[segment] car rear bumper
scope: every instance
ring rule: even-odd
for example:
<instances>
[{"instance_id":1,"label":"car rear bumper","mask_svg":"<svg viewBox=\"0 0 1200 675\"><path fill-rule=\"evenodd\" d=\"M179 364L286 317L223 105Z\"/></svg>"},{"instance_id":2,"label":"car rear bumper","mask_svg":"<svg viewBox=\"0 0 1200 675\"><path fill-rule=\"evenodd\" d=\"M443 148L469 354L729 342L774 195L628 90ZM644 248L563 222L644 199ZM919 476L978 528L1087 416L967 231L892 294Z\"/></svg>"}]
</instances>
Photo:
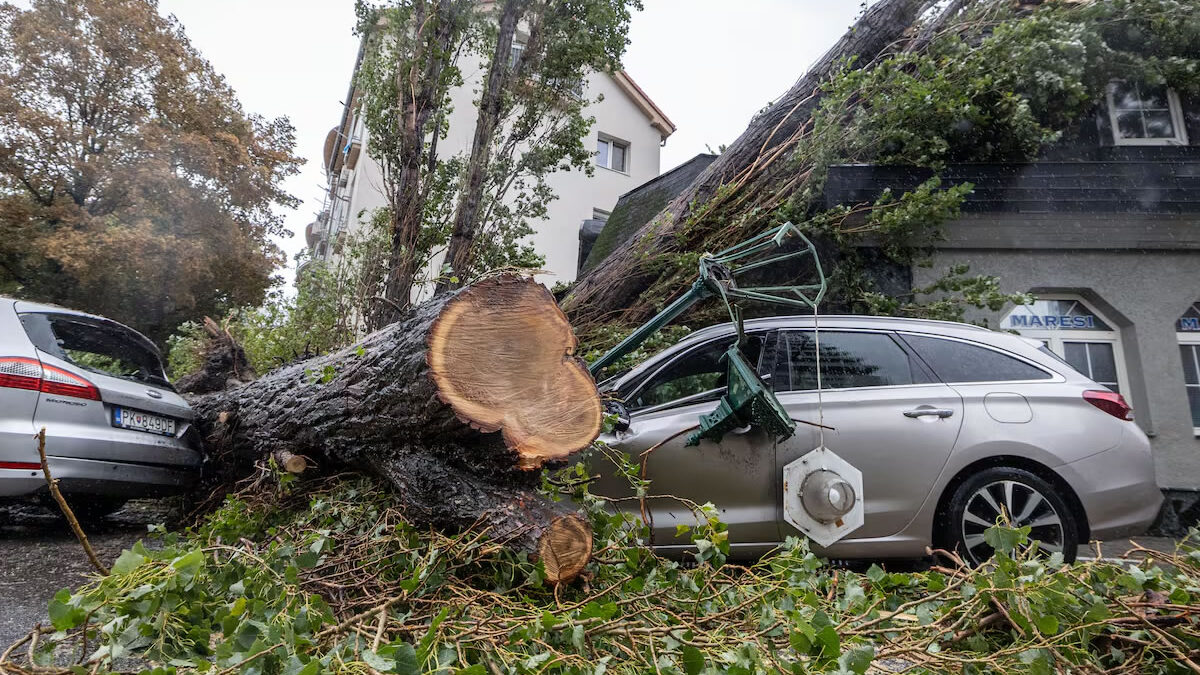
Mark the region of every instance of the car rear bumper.
<instances>
[{"instance_id":1,"label":"car rear bumper","mask_svg":"<svg viewBox=\"0 0 1200 675\"><path fill-rule=\"evenodd\" d=\"M1058 473L1072 486L1080 500L1087 516L1091 540L1101 540L1142 535L1155 520L1160 510L1164 497L1156 482L1154 466L1148 439L1140 431L1126 429L1120 444L1106 451L1057 467Z\"/></svg>"},{"instance_id":2,"label":"car rear bumper","mask_svg":"<svg viewBox=\"0 0 1200 675\"><path fill-rule=\"evenodd\" d=\"M185 492L199 479L200 467L159 466L59 457L48 457L50 472L57 481L62 492L70 494L87 494L133 498L165 496ZM19 497L33 495L46 490L46 483L41 470L0 469L0 497Z\"/></svg>"}]
</instances>

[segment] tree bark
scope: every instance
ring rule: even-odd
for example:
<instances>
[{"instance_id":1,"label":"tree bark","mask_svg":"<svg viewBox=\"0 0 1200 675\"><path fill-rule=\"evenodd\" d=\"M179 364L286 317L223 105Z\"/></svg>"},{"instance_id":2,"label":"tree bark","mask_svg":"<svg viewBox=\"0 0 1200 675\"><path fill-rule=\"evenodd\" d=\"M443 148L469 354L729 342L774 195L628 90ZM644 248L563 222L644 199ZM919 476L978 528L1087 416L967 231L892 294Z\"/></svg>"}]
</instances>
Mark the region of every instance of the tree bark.
<instances>
[{"instance_id":1,"label":"tree bark","mask_svg":"<svg viewBox=\"0 0 1200 675\"><path fill-rule=\"evenodd\" d=\"M495 539L543 559L551 582L573 579L590 557L591 535L586 523L567 506L544 499L537 492L541 467L587 447L599 433L603 413L597 389L584 364L572 354L576 345L572 330L547 289L531 280L507 276L490 278L412 308L402 320L367 337L360 345L279 369L254 382L232 390L199 396L192 401L208 450L220 462L244 467L263 457L285 453L324 459L328 464L355 467L384 478L412 523L456 530L481 524Z\"/></svg>"},{"instance_id":2,"label":"tree bark","mask_svg":"<svg viewBox=\"0 0 1200 675\"><path fill-rule=\"evenodd\" d=\"M882 0L871 6L850 29L787 93L752 120L745 132L687 188L628 240L632 245L618 247L608 258L581 277L562 304L576 326L595 321L616 319L640 323L653 313L654 307L638 297L661 273L660 256L680 250L681 238L695 213L710 208L719 200L746 199L748 191L771 194L769 202L778 206L805 183L797 178L804 171L787 162L821 100L820 88L839 64L853 58L856 65L869 63L896 43L914 23L927 3L923 0ZM718 192L723 186L735 186L737 190ZM773 209L763 209L765 215Z\"/></svg>"},{"instance_id":3,"label":"tree bark","mask_svg":"<svg viewBox=\"0 0 1200 675\"><path fill-rule=\"evenodd\" d=\"M503 112L503 94L517 64L510 64L510 56L519 20L527 4L527 0L504 0L501 11L496 46L489 67L485 88L480 100L472 148L463 189L457 205L454 224L445 258L453 274L464 283L471 271L475 236L479 226L479 210L491 157L493 137ZM438 286L439 292L458 285L440 279Z\"/></svg>"},{"instance_id":4,"label":"tree bark","mask_svg":"<svg viewBox=\"0 0 1200 675\"><path fill-rule=\"evenodd\" d=\"M370 328L378 329L398 319L411 303L411 292L419 271L418 244L428 195L424 168L427 159L426 140L432 130L434 112L440 112L446 103L442 100L441 83L444 72L454 57L453 42L467 6L459 0L437 0L417 3L413 21L422 40L412 58L413 66L397 73L402 133L399 154L385 179L391 211L391 251L383 301L370 315Z\"/></svg>"}]
</instances>

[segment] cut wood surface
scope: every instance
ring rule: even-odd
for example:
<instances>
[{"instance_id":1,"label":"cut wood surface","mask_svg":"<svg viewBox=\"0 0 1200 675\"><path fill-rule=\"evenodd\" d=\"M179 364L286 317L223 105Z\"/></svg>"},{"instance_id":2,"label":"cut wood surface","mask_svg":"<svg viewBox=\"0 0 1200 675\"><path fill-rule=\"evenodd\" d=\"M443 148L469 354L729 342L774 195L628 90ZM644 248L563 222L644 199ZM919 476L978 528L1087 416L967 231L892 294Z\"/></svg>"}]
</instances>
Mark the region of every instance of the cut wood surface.
<instances>
[{"instance_id":1,"label":"cut wood surface","mask_svg":"<svg viewBox=\"0 0 1200 675\"><path fill-rule=\"evenodd\" d=\"M576 343L570 326L547 289L529 279L501 275L414 307L400 320L347 349L278 369L249 384L192 398L209 455L243 467L265 457L307 456L334 465L360 468L387 480L412 523L450 529L483 526L496 539L545 560L550 581L574 579L591 555L591 529L567 505L546 500L536 492L542 466L588 447L600 432L602 409L598 391L584 364L574 354Z\"/></svg>"}]
</instances>

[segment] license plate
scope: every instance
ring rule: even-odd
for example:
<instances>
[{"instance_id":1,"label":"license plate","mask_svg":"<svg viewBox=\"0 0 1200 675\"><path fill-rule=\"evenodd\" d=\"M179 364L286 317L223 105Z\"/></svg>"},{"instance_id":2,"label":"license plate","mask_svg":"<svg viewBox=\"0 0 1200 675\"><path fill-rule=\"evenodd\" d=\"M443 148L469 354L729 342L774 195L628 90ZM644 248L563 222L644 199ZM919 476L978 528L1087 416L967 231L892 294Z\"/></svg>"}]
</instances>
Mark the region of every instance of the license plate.
<instances>
[{"instance_id":1,"label":"license plate","mask_svg":"<svg viewBox=\"0 0 1200 675\"><path fill-rule=\"evenodd\" d=\"M122 428L164 435L175 436L176 421L166 417L114 406L113 419L114 426Z\"/></svg>"}]
</instances>

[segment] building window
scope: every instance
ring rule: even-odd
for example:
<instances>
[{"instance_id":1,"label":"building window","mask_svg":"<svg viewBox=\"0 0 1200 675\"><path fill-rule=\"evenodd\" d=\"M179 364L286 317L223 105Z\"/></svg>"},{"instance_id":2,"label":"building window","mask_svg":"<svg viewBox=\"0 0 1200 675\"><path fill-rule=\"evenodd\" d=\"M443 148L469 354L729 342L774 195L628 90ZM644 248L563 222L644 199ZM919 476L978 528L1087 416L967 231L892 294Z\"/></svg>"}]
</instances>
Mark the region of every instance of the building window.
<instances>
[{"instance_id":1,"label":"building window","mask_svg":"<svg viewBox=\"0 0 1200 675\"><path fill-rule=\"evenodd\" d=\"M1164 86L1147 85L1142 83L1121 81L1110 83L1107 93L1107 101L1115 145L1184 145L1188 143L1180 102L1176 92Z\"/></svg>"},{"instance_id":2,"label":"building window","mask_svg":"<svg viewBox=\"0 0 1200 675\"><path fill-rule=\"evenodd\" d=\"M1042 297L1032 304L1015 307L1001 322L1001 328L1014 331L1025 337L1041 340L1046 347L1082 374L1116 392L1128 391L1126 371L1119 333L1098 313L1077 296Z\"/></svg>"},{"instance_id":3,"label":"building window","mask_svg":"<svg viewBox=\"0 0 1200 675\"><path fill-rule=\"evenodd\" d=\"M525 44L518 42L514 40L510 48L509 65L509 69L516 70L525 49Z\"/></svg>"},{"instance_id":4,"label":"building window","mask_svg":"<svg viewBox=\"0 0 1200 675\"><path fill-rule=\"evenodd\" d=\"M602 136L598 138L596 157L596 165L619 172L627 172L629 144Z\"/></svg>"},{"instance_id":5,"label":"building window","mask_svg":"<svg viewBox=\"0 0 1200 675\"><path fill-rule=\"evenodd\" d=\"M603 222L607 222L612 212L597 208L593 208L593 213L592 220L595 220Z\"/></svg>"},{"instance_id":6,"label":"building window","mask_svg":"<svg viewBox=\"0 0 1200 675\"><path fill-rule=\"evenodd\" d=\"M1194 432L1200 437L1200 301L1192 305L1177 322L1177 333L1180 344L1185 386Z\"/></svg>"}]
</instances>

